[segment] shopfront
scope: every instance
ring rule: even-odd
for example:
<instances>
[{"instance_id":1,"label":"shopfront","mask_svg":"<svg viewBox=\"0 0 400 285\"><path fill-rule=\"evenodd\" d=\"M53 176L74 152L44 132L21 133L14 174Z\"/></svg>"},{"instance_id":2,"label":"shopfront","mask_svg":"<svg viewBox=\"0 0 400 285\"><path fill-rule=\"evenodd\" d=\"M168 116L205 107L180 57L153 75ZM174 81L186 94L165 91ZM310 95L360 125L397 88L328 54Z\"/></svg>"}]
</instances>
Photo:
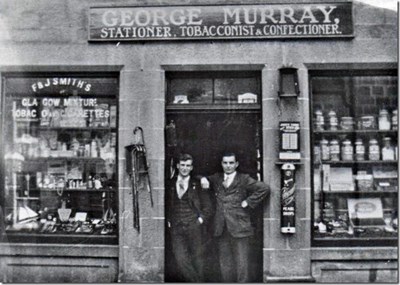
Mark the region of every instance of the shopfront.
<instances>
[{"instance_id":1,"label":"shopfront","mask_svg":"<svg viewBox=\"0 0 400 285\"><path fill-rule=\"evenodd\" d=\"M1 102L1 205L0 281L8 282L173 282L174 261L169 248L168 231L165 226L166 181L174 175L177 154L184 152L194 156L194 175L207 175L220 171L221 154L227 151L235 152L240 163L239 170L270 185L271 195L252 213L255 235L251 241L251 269L253 282L398 282L398 137L397 16L395 11L352 1L313 2L283 1L273 4L257 1L252 5L238 1L212 3L205 1L162 5L155 1L129 1L122 6L108 1L60 1L57 6L51 1L15 3L7 0L2 6L5 31L0 34ZM212 240L207 245L207 282L219 282L215 245ZM289 189L284 179L293 174L294 187Z\"/></svg>"}]
</instances>

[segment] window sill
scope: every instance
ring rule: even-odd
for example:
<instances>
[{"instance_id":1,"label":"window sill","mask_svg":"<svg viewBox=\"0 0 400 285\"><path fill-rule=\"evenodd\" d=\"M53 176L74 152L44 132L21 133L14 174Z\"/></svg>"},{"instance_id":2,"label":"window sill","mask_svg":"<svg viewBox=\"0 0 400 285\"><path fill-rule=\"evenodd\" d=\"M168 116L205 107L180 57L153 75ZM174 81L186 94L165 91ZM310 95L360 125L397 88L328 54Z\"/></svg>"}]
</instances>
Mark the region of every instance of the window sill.
<instances>
[{"instance_id":1,"label":"window sill","mask_svg":"<svg viewBox=\"0 0 400 285\"><path fill-rule=\"evenodd\" d=\"M397 259L397 247L315 247L311 249L311 260L322 260L326 261L331 260L382 260Z\"/></svg>"}]
</instances>

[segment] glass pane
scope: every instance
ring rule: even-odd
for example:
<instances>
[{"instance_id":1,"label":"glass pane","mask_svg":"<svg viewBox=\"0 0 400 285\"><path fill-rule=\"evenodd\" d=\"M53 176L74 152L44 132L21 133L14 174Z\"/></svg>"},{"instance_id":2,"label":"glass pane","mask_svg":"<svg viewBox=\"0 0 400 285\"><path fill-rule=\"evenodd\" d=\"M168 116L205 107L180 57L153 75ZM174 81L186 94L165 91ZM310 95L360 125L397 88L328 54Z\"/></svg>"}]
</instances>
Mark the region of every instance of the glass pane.
<instances>
[{"instance_id":1,"label":"glass pane","mask_svg":"<svg viewBox=\"0 0 400 285\"><path fill-rule=\"evenodd\" d=\"M258 103L259 91L256 78L216 78L215 81L215 103L225 103L227 104L232 103Z\"/></svg>"},{"instance_id":2,"label":"glass pane","mask_svg":"<svg viewBox=\"0 0 400 285\"><path fill-rule=\"evenodd\" d=\"M31 92L27 89L25 94L11 94L6 91L4 114L4 141L5 176L4 186L6 232L10 241L23 241L23 237L29 237L29 242L36 241L50 242L48 234L65 237L62 241L67 243L69 234L98 236L98 240L83 238L88 242L98 243L117 234L117 201L116 182L117 176L116 143L117 104L115 96L98 96L94 94L77 95L79 91L55 93L48 95ZM77 243L81 241L75 236ZM45 240L39 237L46 236Z\"/></svg>"},{"instance_id":3,"label":"glass pane","mask_svg":"<svg viewBox=\"0 0 400 285\"><path fill-rule=\"evenodd\" d=\"M347 243L353 241L359 245L376 245L375 238L382 240L396 240L398 229L398 119L397 77L391 76L343 76L341 77L316 77L312 79L313 112L314 200L315 239L319 241L341 239L345 238Z\"/></svg>"},{"instance_id":4,"label":"glass pane","mask_svg":"<svg viewBox=\"0 0 400 285\"><path fill-rule=\"evenodd\" d=\"M200 78L196 79L190 78L186 78L184 79L172 79L169 88L170 88L168 100L168 104L212 104L212 79L204 79Z\"/></svg>"}]
</instances>

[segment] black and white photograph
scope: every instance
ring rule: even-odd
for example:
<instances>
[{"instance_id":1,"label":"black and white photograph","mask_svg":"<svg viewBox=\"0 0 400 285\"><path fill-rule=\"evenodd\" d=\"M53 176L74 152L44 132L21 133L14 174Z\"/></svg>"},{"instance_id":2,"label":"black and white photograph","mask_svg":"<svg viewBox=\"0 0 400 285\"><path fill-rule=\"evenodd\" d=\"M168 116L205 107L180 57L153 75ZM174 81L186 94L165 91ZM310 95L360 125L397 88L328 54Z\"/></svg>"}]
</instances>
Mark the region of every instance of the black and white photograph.
<instances>
[{"instance_id":1,"label":"black and white photograph","mask_svg":"<svg viewBox=\"0 0 400 285\"><path fill-rule=\"evenodd\" d=\"M398 201L399 191L398 72L400 21L399 0L0 0L0 284L169 283L236 283L399 284L399 256Z\"/></svg>"}]
</instances>

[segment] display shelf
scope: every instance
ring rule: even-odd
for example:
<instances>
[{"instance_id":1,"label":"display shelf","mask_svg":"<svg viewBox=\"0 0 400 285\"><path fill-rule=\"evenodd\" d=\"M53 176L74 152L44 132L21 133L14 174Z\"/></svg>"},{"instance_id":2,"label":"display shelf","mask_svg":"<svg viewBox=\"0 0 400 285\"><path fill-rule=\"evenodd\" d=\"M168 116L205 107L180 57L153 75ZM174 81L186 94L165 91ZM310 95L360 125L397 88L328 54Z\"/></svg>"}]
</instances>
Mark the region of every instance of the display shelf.
<instances>
[{"instance_id":1,"label":"display shelf","mask_svg":"<svg viewBox=\"0 0 400 285\"><path fill-rule=\"evenodd\" d=\"M64 191L67 192L88 192L93 193L112 192L116 192L117 190L113 188L113 189L102 188L100 189L87 189L63 188L54 189L46 188L39 188L35 190L37 191L50 192ZM34 190L29 190L32 191L36 191Z\"/></svg>"},{"instance_id":2,"label":"display shelf","mask_svg":"<svg viewBox=\"0 0 400 285\"><path fill-rule=\"evenodd\" d=\"M22 164L41 164L47 162L58 161L62 160L65 161L71 161L89 163L105 163L104 159L99 157L95 158L96 157L83 157L85 156L80 157L70 156L72 157L66 156L50 156L48 157L43 157L29 158L24 160Z\"/></svg>"},{"instance_id":3,"label":"display shelf","mask_svg":"<svg viewBox=\"0 0 400 285\"><path fill-rule=\"evenodd\" d=\"M378 164L383 165L397 165L398 161L396 160L368 160L360 161L352 160L350 161L320 161L314 162L314 165L326 164L335 165L352 165L356 164L369 165L374 165Z\"/></svg>"},{"instance_id":4,"label":"display shelf","mask_svg":"<svg viewBox=\"0 0 400 285\"><path fill-rule=\"evenodd\" d=\"M393 195L398 193L398 190L389 190L383 191L373 190L370 190L366 191L323 191L323 194L326 195L352 195L356 196L373 195L383 195L387 194L389 195Z\"/></svg>"},{"instance_id":5,"label":"display shelf","mask_svg":"<svg viewBox=\"0 0 400 285\"><path fill-rule=\"evenodd\" d=\"M395 211L391 208L383 208L383 210L385 213L387 212L391 212ZM348 209L334 209L334 211L339 212L348 212Z\"/></svg>"},{"instance_id":6,"label":"display shelf","mask_svg":"<svg viewBox=\"0 0 400 285\"><path fill-rule=\"evenodd\" d=\"M323 135L350 134L360 134L365 135L384 134L388 134L397 135L398 130L376 130L378 129L372 130L359 130L355 129L357 130L333 130L313 131L314 134L319 135Z\"/></svg>"},{"instance_id":7,"label":"display shelf","mask_svg":"<svg viewBox=\"0 0 400 285\"><path fill-rule=\"evenodd\" d=\"M90 131L103 131L116 132L118 128L114 127L57 127L35 126L33 124L32 129L34 129L35 128L39 130L50 131L77 131L81 132L81 131L85 132Z\"/></svg>"},{"instance_id":8,"label":"display shelf","mask_svg":"<svg viewBox=\"0 0 400 285\"><path fill-rule=\"evenodd\" d=\"M25 242L30 243L33 241L44 243L60 243L83 244L118 244L118 238L116 234L110 234L102 235L99 233L71 233L69 234L56 232L52 233L47 233L25 232L27 233L19 232L13 232L7 231L6 236L8 242Z\"/></svg>"},{"instance_id":9,"label":"display shelf","mask_svg":"<svg viewBox=\"0 0 400 285\"><path fill-rule=\"evenodd\" d=\"M39 197L16 197L16 200L39 200Z\"/></svg>"}]
</instances>

